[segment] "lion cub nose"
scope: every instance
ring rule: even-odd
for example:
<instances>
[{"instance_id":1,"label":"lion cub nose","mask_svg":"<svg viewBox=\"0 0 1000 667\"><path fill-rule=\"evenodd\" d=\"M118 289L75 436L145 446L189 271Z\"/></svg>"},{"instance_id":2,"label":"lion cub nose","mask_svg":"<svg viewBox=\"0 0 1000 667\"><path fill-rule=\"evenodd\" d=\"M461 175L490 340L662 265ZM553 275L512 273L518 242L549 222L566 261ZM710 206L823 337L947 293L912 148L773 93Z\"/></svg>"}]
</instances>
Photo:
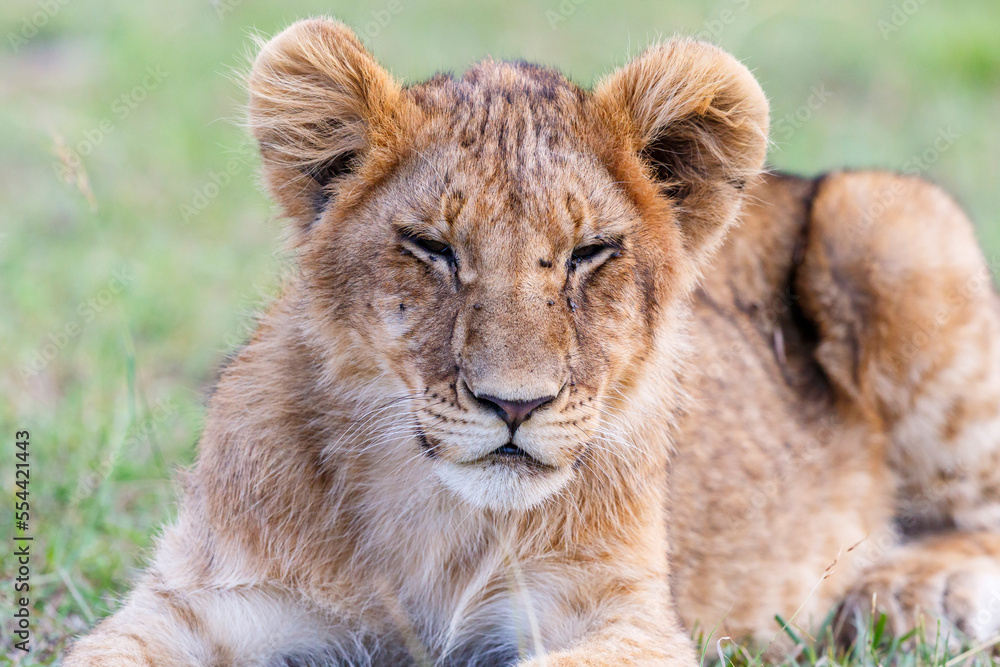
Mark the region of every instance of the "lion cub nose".
<instances>
[{"instance_id":1,"label":"lion cub nose","mask_svg":"<svg viewBox=\"0 0 1000 667\"><path fill-rule=\"evenodd\" d=\"M505 421L512 435L521 424L529 418L532 412L552 401L555 397L549 396L523 401L509 401L489 395L475 395L476 399L486 407L494 411Z\"/></svg>"}]
</instances>

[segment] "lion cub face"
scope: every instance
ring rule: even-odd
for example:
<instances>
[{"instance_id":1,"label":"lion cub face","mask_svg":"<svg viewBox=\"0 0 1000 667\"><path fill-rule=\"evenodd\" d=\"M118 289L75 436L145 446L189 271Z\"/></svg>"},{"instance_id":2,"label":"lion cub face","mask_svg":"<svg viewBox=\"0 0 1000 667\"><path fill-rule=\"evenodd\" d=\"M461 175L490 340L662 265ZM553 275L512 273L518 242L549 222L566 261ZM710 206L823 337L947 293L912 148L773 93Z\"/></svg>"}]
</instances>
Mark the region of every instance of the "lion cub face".
<instances>
[{"instance_id":1,"label":"lion cub face","mask_svg":"<svg viewBox=\"0 0 1000 667\"><path fill-rule=\"evenodd\" d=\"M371 59L347 28L322 19L295 25L264 48L251 75L251 122L261 146L265 177L274 195L295 221L310 316L325 324L318 331L348 330L396 392L387 397L408 408L395 428L418 456L429 458L443 484L473 505L502 510L530 508L565 486L588 456L622 446L608 428L654 368L671 359L670 340L664 337L697 275L697 268L735 214L741 182L760 167L767 105L747 71L711 46L685 42L652 49L589 94L554 72L530 65L485 61L458 79L442 76L403 90ZM330 333L330 347L343 346L343 337Z\"/></svg>"},{"instance_id":2,"label":"lion cub face","mask_svg":"<svg viewBox=\"0 0 1000 667\"><path fill-rule=\"evenodd\" d=\"M569 121L580 114L575 90L549 73L490 62L469 72L462 81L445 81L412 91L424 121L414 134L413 147L377 191L358 207L347 224L332 223L310 256L338 258L322 288L332 311L340 309L401 381L412 413L411 427L416 442L435 463L442 481L469 501L496 507L533 505L564 484L599 434L606 392L650 345L652 320L645 311L655 308L654 253L641 250L641 217L588 144L572 134ZM555 100L541 98L541 87L550 85Z\"/></svg>"}]
</instances>

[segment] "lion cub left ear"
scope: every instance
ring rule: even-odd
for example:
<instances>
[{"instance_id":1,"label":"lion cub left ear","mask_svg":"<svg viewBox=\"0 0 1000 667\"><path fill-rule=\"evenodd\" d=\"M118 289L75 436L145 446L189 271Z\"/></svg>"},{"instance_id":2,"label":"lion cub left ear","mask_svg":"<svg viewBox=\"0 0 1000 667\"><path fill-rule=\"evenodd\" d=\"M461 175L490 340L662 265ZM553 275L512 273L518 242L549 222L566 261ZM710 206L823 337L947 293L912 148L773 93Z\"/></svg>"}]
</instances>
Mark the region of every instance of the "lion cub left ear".
<instances>
[{"instance_id":1,"label":"lion cub left ear","mask_svg":"<svg viewBox=\"0 0 1000 667\"><path fill-rule=\"evenodd\" d=\"M606 125L631 155L638 158L645 176L656 186L657 194L673 201L687 248L697 259L713 251L738 213L744 185L761 172L767 151L768 101L751 72L733 57L711 44L683 39L655 45L599 83L592 96Z\"/></svg>"},{"instance_id":2,"label":"lion cub left ear","mask_svg":"<svg viewBox=\"0 0 1000 667\"><path fill-rule=\"evenodd\" d=\"M351 174L372 180L387 172L402 150L409 107L397 82L374 60L351 30L335 20L321 18L296 22L262 47L248 78L250 126L261 150L264 180L272 196L296 224L296 238L300 243L329 202L338 195Z\"/></svg>"}]
</instances>

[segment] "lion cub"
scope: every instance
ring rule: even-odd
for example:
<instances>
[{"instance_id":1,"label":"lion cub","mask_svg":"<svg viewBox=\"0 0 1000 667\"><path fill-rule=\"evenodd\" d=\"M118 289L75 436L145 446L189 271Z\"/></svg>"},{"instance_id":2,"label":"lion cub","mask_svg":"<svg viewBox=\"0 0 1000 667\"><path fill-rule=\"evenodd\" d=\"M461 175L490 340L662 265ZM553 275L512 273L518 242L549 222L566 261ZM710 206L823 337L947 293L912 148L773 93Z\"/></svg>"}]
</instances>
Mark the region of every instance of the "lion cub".
<instances>
[{"instance_id":1,"label":"lion cub","mask_svg":"<svg viewBox=\"0 0 1000 667\"><path fill-rule=\"evenodd\" d=\"M456 78L444 74L405 88L373 60L350 30L331 19L295 23L263 47L249 77L249 115L270 192L292 224L299 267L213 393L196 466L185 477L180 518L161 535L153 562L122 608L74 646L67 667L157 665L696 665L689 628L719 625L734 636L768 641L776 612L806 625L853 592L860 600L877 581L922 582L892 525L906 488L923 488L956 461L996 460L996 321L989 284L970 287L946 326L908 356L894 354L903 330L983 262L965 220L945 196L924 183L890 176L760 177L767 146L768 103L748 69L712 45L680 39L654 46L587 92L538 65L485 60ZM990 472L976 476L965 467L965 490L924 507L947 524L965 515L992 529ZM997 539L984 535L943 537L959 553L947 565L973 584L997 576ZM915 233L884 241L886 229L903 229L914 216L934 217L915 234L942 253L932 273L912 256L882 261ZM950 455L936 451L939 405L977 395L948 426ZM905 190L856 229L850 228L881 180ZM941 336L976 344L976 364L942 349ZM884 537L868 568L851 548L873 534ZM961 626L969 611L928 610ZM923 373L927 402L914 397L913 372ZM893 618L911 624L915 611L904 602ZM745 201L742 228L726 238ZM954 602L978 604L976 589ZM840 570L823 577L839 553ZM913 279L927 289L906 294Z\"/></svg>"}]
</instances>

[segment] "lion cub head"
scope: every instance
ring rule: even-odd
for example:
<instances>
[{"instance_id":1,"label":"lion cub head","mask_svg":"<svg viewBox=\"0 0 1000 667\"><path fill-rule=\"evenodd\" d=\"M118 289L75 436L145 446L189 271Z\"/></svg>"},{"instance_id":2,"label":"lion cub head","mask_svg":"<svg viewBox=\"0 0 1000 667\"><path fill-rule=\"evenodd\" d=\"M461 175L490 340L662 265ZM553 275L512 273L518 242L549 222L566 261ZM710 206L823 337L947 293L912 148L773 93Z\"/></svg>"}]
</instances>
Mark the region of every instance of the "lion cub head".
<instances>
[{"instance_id":1,"label":"lion cub head","mask_svg":"<svg viewBox=\"0 0 1000 667\"><path fill-rule=\"evenodd\" d=\"M317 19L293 25L263 47L250 76L250 123L261 149L265 183L294 225L306 311L319 348L342 357L347 339L356 361L377 369L377 380L408 408L394 427L417 457L429 459L442 483L477 507L521 509L537 505L576 475L581 459L607 439L605 426L641 393L654 394L676 354L683 306L702 265L738 212L742 185L761 169L766 147L767 102L747 68L713 46L684 39L654 46L587 92L554 71L529 64L485 60L457 78L443 74L411 87L403 87L376 63L351 31L333 20Z\"/></svg>"}]
</instances>

